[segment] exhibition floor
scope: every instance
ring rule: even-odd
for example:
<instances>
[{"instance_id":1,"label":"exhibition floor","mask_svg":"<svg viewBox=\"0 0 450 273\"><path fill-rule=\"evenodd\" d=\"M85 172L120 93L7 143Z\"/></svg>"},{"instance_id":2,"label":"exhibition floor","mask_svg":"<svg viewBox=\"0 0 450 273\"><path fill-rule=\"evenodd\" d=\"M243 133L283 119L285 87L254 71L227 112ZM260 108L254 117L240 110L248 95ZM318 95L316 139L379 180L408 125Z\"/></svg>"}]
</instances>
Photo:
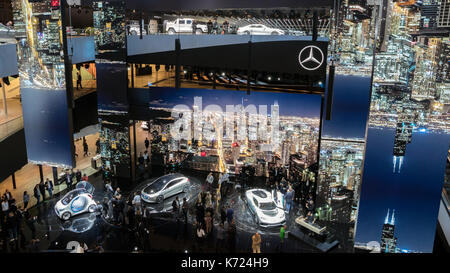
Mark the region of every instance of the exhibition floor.
<instances>
[{"instance_id":1,"label":"exhibition floor","mask_svg":"<svg viewBox=\"0 0 450 273\"><path fill-rule=\"evenodd\" d=\"M49 200L29 210L32 215L38 217L35 224L36 236L40 241L39 247L40 251L65 251L68 243L74 241L87 244L89 250L100 244L106 252L131 252L137 247L140 251L149 252L229 252L247 253L251 251L251 236L258 230L262 238L261 252L290 252L309 253L318 251L304 242L292 237L287 238L282 249L280 250L279 228L265 229L258 228L255 224L248 220L248 213L240 199L240 192L231 187L227 197L224 201L229 203L235 210L236 234L234 243L228 239L226 246L222 246L216 249L216 230L219 220L215 218L212 235L199 245L194 235L193 222L195 217L193 213L193 206L204 178L191 174L187 176L194 182L187 195L189 204L189 215L187 224L182 220L177 221L171 211L171 205L155 208L146 222L146 229L148 233L143 233L126 226L120 226L112 224L99 213L87 213L74 217L67 221L60 220L54 211L54 205L61 198L65 191ZM101 202L105 196L101 175L97 173L89 177L89 181L95 186L93 197L95 201ZM31 237L31 231L26 224L24 234L28 241ZM141 188L147 181L136 185L132 192ZM129 199L128 194L124 192L125 200ZM14 247L8 246L10 251L14 251ZM163 203L171 203L172 198Z\"/></svg>"}]
</instances>

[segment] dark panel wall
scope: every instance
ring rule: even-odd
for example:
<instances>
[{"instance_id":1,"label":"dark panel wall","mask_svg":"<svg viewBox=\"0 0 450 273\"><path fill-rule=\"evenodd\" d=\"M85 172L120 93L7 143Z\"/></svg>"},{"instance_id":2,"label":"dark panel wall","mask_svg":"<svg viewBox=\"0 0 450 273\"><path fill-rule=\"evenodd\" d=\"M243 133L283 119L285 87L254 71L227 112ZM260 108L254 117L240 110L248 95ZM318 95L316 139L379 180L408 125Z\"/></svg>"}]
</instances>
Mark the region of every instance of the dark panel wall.
<instances>
[{"instance_id":1,"label":"dark panel wall","mask_svg":"<svg viewBox=\"0 0 450 273\"><path fill-rule=\"evenodd\" d=\"M73 119L74 133L78 132L82 129L88 126L93 125L98 123L97 100L97 96L96 91L92 93L88 94L79 98L75 102L75 107L73 110Z\"/></svg>"},{"instance_id":2,"label":"dark panel wall","mask_svg":"<svg viewBox=\"0 0 450 273\"><path fill-rule=\"evenodd\" d=\"M22 129L4 140L0 142L0 181L2 181L8 177L14 172L18 170L24 166L27 162L27 158L24 129Z\"/></svg>"}]
</instances>

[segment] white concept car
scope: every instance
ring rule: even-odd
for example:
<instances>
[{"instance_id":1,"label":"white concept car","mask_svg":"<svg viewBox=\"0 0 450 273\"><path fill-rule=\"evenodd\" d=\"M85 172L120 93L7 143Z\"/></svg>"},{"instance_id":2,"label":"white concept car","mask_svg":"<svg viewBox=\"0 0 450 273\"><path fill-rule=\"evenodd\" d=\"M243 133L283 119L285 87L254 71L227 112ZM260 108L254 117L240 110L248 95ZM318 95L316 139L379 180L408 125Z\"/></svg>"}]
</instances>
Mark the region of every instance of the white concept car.
<instances>
[{"instance_id":1,"label":"white concept car","mask_svg":"<svg viewBox=\"0 0 450 273\"><path fill-rule=\"evenodd\" d=\"M274 201L271 193L263 189L252 189L246 191L245 196L245 200L248 205L251 212L253 214L258 225L265 227L278 226L285 224L286 220L284 210L278 207Z\"/></svg>"},{"instance_id":2,"label":"white concept car","mask_svg":"<svg viewBox=\"0 0 450 273\"><path fill-rule=\"evenodd\" d=\"M251 24L246 26L240 27L238 28L237 33L239 35L284 35L285 33L282 29L271 28L261 24Z\"/></svg>"},{"instance_id":3,"label":"white concept car","mask_svg":"<svg viewBox=\"0 0 450 273\"><path fill-rule=\"evenodd\" d=\"M160 177L156 179L152 182L147 185L141 192L141 197L143 201L151 203L160 203L167 198L183 192L187 192L189 188L189 179L181 174L176 173L172 173Z\"/></svg>"},{"instance_id":4,"label":"white concept car","mask_svg":"<svg viewBox=\"0 0 450 273\"><path fill-rule=\"evenodd\" d=\"M70 217L86 212L95 212L97 208L97 204L93 199L91 194L83 188L79 188L71 191L67 193L64 197L57 202L54 208L56 213L58 217L64 220L68 220Z\"/></svg>"}]
</instances>

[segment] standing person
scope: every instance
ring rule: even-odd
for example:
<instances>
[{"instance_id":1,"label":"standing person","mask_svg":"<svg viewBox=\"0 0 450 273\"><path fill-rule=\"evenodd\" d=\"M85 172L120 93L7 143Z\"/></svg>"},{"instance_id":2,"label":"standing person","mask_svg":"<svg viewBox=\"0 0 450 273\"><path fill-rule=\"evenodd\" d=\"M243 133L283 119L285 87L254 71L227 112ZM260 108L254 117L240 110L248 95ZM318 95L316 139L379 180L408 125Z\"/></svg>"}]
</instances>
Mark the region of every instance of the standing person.
<instances>
[{"instance_id":1,"label":"standing person","mask_svg":"<svg viewBox=\"0 0 450 273\"><path fill-rule=\"evenodd\" d=\"M8 201L9 201L13 199L11 192L10 193L8 189L6 189L4 195Z\"/></svg>"},{"instance_id":2,"label":"standing person","mask_svg":"<svg viewBox=\"0 0 450 273\"><path fill-rule=\"evenodd\" d=\"M120 197L121 193L121 191L119 187L115 189L117 190L114 192L114 196L119 197Z\"/></svg>"},{"instance_id":3,"label":"standing person","mask_svg":"<svg viewBox=\"0 0 450 273\"><path fill-rule=\"evenodd\" d=\"M141 211L141 197L139 193L140 192L135 192L135 194L132 201L132 205L135 207L136 211Z\"/></svg>"},{"instance_id":4,"label":"standing person","mask_svg":"<svg viewBox=\"0 0 450 273\"><path fill-rule=\"evenodd\" d=\"M212 34L213 26L213 24L211 20L210 19L207 23L207 26L208 34Z\"/></svg>"},{"instance_id":5,"label":"standing person","mask_svg":"<svg viewBox=\"0 0 450 273\"><path fill-rule=\"evenodd\" d=\"M210 172L207 177L206 179L207 185L208 192L210 190L211 190L213 182L214 182L214 178L212 172Z\"/></svg>"},{"instance_id":6,"label":"standing person","mask_svg":"<svg viewBox=\"0 0 450 273\"><path fill-rule=\"evenodd\" d=\"M285 225L283 225L280 229L280 252L282 251L284 247L285 235L287 226Z\"/></svg>"},{"instance_id":7,"label":"standing person","mask_svg":"<svg viewBox=\"0 0 450 273\"><path fill-rule=\"evenodd\" d=\"M262 242L260 234L257 231L252 237L252 247L253 253L261 253L260 246L261 248L261 242Z\"/></svg>"},{"instance_id":8,"label":"standing person","mask_svg":"<svg viewBox=\"0 0 450 273\"><path fill-rule=\"evenodd\" d=\"M228 172L225 172L222 177L221 187L220 190L221 197L224 198L226 195L228 191L229 176Z\"/></svg>"},{"instance_id":9,"label":"standing person","mask_svg":"<svg viewBox=\"0 0 450 273\"><path fill-rule=\"evenodd\" d=\"M114 191L109 181L106 185L105 183L106 194L109 200L110 199L113 197L114 193Z\"/></svg>"},{"instance_id":10,"label":"standing person","mask_svg":"<svg viewBox=\"0 0 450 273\"><path fill-rule=\"evenodd\" d=\"M17 240L18 234L18 219L15 213L11 212L9 212L6 222L6 225L8 232L10 240L11 241Z\"/></svg>"},{"instance_id":11,"label":"standing person","mask_svg":"<svg viewBox=\"0 0 450 273\"><path fill-rule=\"evenodd\" d=\"M69 189L71 189L73 176L72 173L71 173L68 171L66 171L65 180L67 187L67 189L71 190Z\"/></svg>"},{"instance_id":12,"label":"standing person","mask_svg":"<svg viewBox=\"0 0 450 273\"><path fill-rule=\"evenodd\" d=\"M81 182L82 178L82 174L80 170L78 169L77 169L75 174L76 180L77 183Z\"/></svg>"},{"instance_id":13,"label":"standing person","mask_svg":"<svg viewBox=\"0 0 450 273\"><path fill-rule=\"evenodd\" d=\"M202 223L204 220L205 211L201 201L199 200L198 199L196 206L196 219L198 223Z\"/></svg>"},{"instance_id":14,"label":"standing person","mask_svg":"<svg viewBox=\"0 0 450 273\"><path fill-rule=\"evenodd\" d=\"M227 216L226 211L223 205L220 210L220 214L221 222L223 225L227 219Z\"/></svg>"},{"instance_id":15,"label":"standing person","mask_svg":"<svg viewBox=\"0 0 450 273\"><path fill-rule=\"evenodd\" d=\"M35 224L37 217L37 216L32 217L28 210L27 209L24 213L25 223L31 231L31 235L32 239L35 239L36 237L36 229Z\"/></svg>"},{"instance_id":16,"label":"standing person","mask_svg":"<svg viewBox=\"0 0 450 273\"><path fill-rule=\"evenodd\" d=\"M174 214L174 219L175 217L178 221L178 217L180 205L179 200L177 195L176 198L173 200L172 205L173 212Z\"/></svg>"},{"instance_id":17,"label":"standing person","mask_svg":"<svg viewBox=\"0 0 450 273\"><path fill-rule=\"evenodd\" d=\"M230 224L233 220L233 216L234 212L232 208L230 207L232 206L229 206L226 214L227 218L227 222Z\"/></svg>"},{"instance_id":18,"label":"standing person","mask_svg":"<svg viewBox=\"0 0 450 273\"><path fill-rule=\"evenodd\" d=\"M195 22L194 20L192 23L192 34L196 34L197 24L196 20Z\"/></svg>"},{"instance_id":19,"label":"standing person","mask_svg":"<svg viewBox=\"0 0 450 273\"><path fill-rule=\"evenodd\" d=\"M144 166L145 162L144 156L143 155L141 151L138 158L139 165Z\"/></svg>"},{"instance_id":20,"label":"standing person","mask_svg":"<svg viewBox=\"0 0 450 273\"><path fill-rule=\"evenodd\" d=\"M143 154L144 160L144 167L147 167L147 165L149 162L149 158L147 150L145 151L144 152L144 156Z\"/></svg>"},{"instance_id":21,"label":"standing person","mask_svg":"<svg viewBox=\"0 0 450 273\"><path fill-rule=\"evenodd\" d=\"M49 198L50 200L53 196L53 182L48 178L47 177L45 184L45 186L47 190L49 193Z\"/></svg>"},{"instance_id":22,"label":"standing person","mask_svg":"<svg viewBox=\"0 0 450 273\"><path fill-rule=\"evenodd\" d=\"M293 188L289 188L285 196L286 202L286 212L289 214L291 208L293 204L294 194L293 190L291 189Z\"/></svg>"},{"instance_id":23,"label":"standing person","mask_svg":"<svg viewBox=\"0 0 450 273\"><path fill-rule=\"evenodd\" d=\"M223 33L223 34L227 34L228 32L228 30L229 24L227 20L226 19L222 25Z\"/></svg>"},{"instance_id":24,"label":"standing person","mask_svg":"<svg viewBox=\"0 0 450 273\"><path fill-rule=\"evenodd\" d=\"M42 196L43 201L47 200L46 199L46 195L45 192L46 190L44 181L41 181L39 184L39 190Z\"/></svg>"},{"instance_id":25,"label":"standing person","mask_svg":"<svg viewBox=\"0 0 450 273\"><path fill-rule=\"evenodd\" d=\"M187 200L184 196L183 201L182 208L182 212L184 217L184 221L186 225L187 223L188 207Z\"/></svg>"},{"instance_id":26,"label":"standing person","mask_svg":"<svg viewBox=\"0 0 450 273\"><path fill-rule=\"evenodd\" d=\"M117 204L119 212L119 221L122 225L124 223L125 215L124 208L125 210L125 203L122 197L119 194L118 199L118 204Z\"/></svg>"},{"instance_id":27,"label":"standing person","mask_svg":"<svg viewBox=\"0 0 450 273\"><path fill-rule=\"evenodd\" d=\"M218 34L219 32L219 26L216 18L215 17L213 24L213 32L214 34Z\"/></svg>"},{"instance_id":28,"label":"standing person","mask_svg":"<svg viewBox=\"0 0 450 273\"><path fill-rule=\"evenodd\" d=\"M150 142L149 141L147 137L146 137L145 141L144 141L146 149L147 150L148 150Z\"/></svg>"},{"instance_id":29,"label":"standing person","mask_svg":"<svg viewBox=\"0 0 450 273\"><path fill-rule=\"evenodd\" d=\"M196 233L197 237L198 247L199 251L202 247L204 242L205 235L206 236L205 232L201 223L197 223Z\"/></svg>"},{"instance_id":30,"label":"standing person","mask_svg":"<svg viewBox=\"0 0 450 273\"><path fill-rule=\"evenodd\" d=\"M3 217L7 216L7 214L9 210L9 203L5 196L4 197L3 195L1 204L2 210L2 220L3 218Z\"/></svg>"},{"instance_id":31,"label":"standing person","mask_svg":"<svg viewBox=\"0 0 450 273\"><path fill-rule=\"evenodd\" d=\"M207 212L205 218L206 230L206 234L209 235L212 229L212 220L211 213L209 212Z\"/></svg>"},{"instance_id":32,"label":"standing person","mask_svg":"<svg viewBox=\"0 0 450 273\"><path fill-rule=\"evenodd\" d=\"M24 191L23 196L24 209L26 209L28 205L30 198L30 197L27 192L28 191Z\"/></svg>"},{"instance_id":33,"label":"standing person","mask_svg":"<svg viewBox=\"0 0 450 273\"><path fill-rule=\"evenodd\" d=\"M109 198L105 196L103 199L102 206L102 213L106 220L107 219L108 221L109 217L108 213L109 211Z\"/></svg>"},{"instance_id":34,"label":"standing person","mask_svg":"<svg viewBox=\"0 0 450 273\"><path fill-rule=\"evenodd\" d=\"M37 183L34 188L34 196L37 200L37 205L41 204L40 203L40 197L39 186Z\"/></svg>"},{"instance_id":35,"label":"standing person","mask_svg":"<svg viewBox=\"0 0 450 273\"><path fill-rule=\"evenodd\" d=\"M76 89L78 90L80 86L80 89L82 89L82 78L80 70L78 70L77 73L77 85Z\"/></svg>"},{"instance_id":36,"label":"standing person","mask_svg":"<svg viewBox=\"0 0 450 273\"><path fill-rule=\"evenodd\" d=\"M85 138L83 138L83 145L84 153L84 157L89 156L89 153L88 146L87 142Z\"/></svg>"}]
</instances>

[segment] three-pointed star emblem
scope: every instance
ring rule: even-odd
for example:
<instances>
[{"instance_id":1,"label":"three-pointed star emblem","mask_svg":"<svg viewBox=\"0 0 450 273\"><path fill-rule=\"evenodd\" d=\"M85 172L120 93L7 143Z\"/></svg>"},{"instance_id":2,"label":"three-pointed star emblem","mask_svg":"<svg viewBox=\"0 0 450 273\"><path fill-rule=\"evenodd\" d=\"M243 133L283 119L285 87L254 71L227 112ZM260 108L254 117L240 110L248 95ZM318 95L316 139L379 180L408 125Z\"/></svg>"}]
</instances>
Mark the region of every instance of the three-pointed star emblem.
<instances>
[{"instance_id":1,"label":"three-pointed star emblem","mask_svg":"<svg viewBox=\"0 0 450 273\"><path fill-rule=\"evenodd\" d=\"M311 45L303 48L300 52L298 57L300 65L305 69L308 70L315 70L319 68L322 64L324 61L324 56L322 50L316 46Z\"/></svg>"}]
</instances>

